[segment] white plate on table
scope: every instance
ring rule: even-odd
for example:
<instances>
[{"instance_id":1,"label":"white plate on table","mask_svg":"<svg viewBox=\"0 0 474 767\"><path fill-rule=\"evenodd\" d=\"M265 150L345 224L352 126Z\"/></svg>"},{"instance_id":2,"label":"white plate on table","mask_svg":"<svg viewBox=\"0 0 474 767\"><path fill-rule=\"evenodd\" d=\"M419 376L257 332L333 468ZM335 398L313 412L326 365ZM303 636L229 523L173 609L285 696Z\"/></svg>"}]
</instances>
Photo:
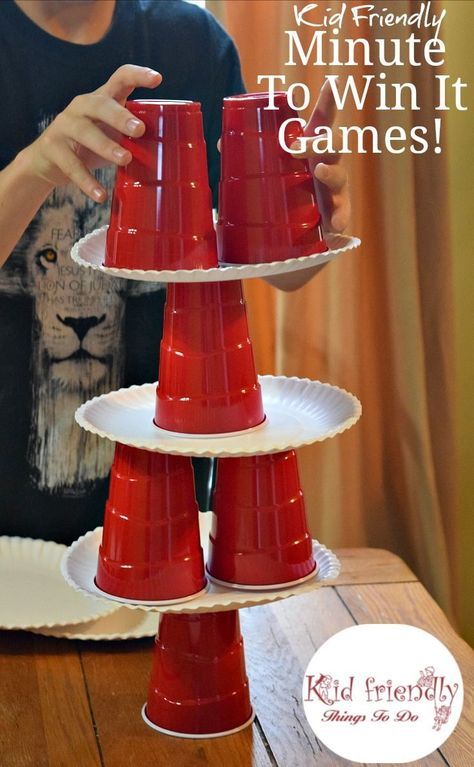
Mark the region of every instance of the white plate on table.
<instances>
[{"instance_id":1,"label":"white plate on table","mask_svg":"<svg viewBox=\"0 0 474 767\"><path fill-rule=\"evenodd\" d=\"M103 617L117 610L117 605L101 599L87 599L80 594L66 583L60 572L60 562L68 547L57 543L28 538L0 536L0 628L24 630L80 624Z\"/></svg>"},{"instance_id":2,"label":"white plate on table","mask_svg":"<svg viewBox=\"0 0 474 767\"><path fill-rule=\"evenodd\" d=\"M159 618L157 614L140 610L133 610L116 605L117 609L109 615L85 623L49 628L42 627L32 630L36 633L53 637L88 641L86 640L99 641L122 640L136 639L156 636Z\"/></svg>"}]
</instances>

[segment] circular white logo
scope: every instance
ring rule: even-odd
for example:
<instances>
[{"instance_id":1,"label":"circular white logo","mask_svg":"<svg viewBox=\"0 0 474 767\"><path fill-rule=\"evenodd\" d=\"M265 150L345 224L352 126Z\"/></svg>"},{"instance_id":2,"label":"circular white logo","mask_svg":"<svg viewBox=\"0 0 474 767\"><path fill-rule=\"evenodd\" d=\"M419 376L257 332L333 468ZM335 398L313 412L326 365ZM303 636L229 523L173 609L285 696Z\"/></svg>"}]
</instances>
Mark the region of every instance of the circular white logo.
<instances>
[{"instance_id":1,"label":"circular white logo","mask_svg":"<svg viewBox=\"0 0 474 767\"><path fill-rule=\"evenodd\" d=\"M396 624L368 624L350 627L338 633L325 642L310 660L303 681L303 703L306 716L316 736L335 753L349 760L358 762L403 763L420 759L436 750L452 733L460 717L463 701L463 685L459 667L448 649L432 635L413 626Z\"/></svg>"}]
</instances>

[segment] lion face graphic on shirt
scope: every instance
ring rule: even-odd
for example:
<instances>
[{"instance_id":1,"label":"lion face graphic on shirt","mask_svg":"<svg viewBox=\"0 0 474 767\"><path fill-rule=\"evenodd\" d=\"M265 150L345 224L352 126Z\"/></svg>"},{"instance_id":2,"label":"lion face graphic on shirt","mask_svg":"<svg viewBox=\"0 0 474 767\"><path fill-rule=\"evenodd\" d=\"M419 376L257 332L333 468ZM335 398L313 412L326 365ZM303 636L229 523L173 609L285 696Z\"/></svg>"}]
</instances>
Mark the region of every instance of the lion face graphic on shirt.
<instances>
[{"instance_id":1,"label":"lion face graphic on shirt","mask_svg":"<svg viewBox=\"0 0 474 767\"><path fill-rule=\"evenodd\" d=\"M42 490L78 495L86 491L92 481L107 476L113 453L113 444L82 431L74 421L74 413L78 406L91 397L120 386L124 354L122 336L125 308L125 282L76 265L70 258L70 250L76 240L107 221L107 210L89 200L78 190L70 185L54 191L40 210L5 267L0 272L0 290L9 295L28 294L33 302L32 352L30 366L33 405L28 455L33 481Z\"/></svg>"},{"instance_id":2,"label":"lion face graphic on shirt","mask_svg":"<svg viewBox=\"0 0 474 767\"><path fill-rule=\"evenodd\" d=\"M30 286L35 297L35 316L41 353L40 365L54 384L62 391L91 391L120 370L120 345L116 342L123 323L125 285L120 281L76 265L70 258L71 247L82 234L82 222L77 220L78 204L68 197L60 207L45 205L41 212L38 229L28 246L25 255L28 262ZM100 224L100 218L94 210L93 220L88 219L93 228ZM64 218L74 222L72 229L64 229Z\"/></svg>"}]
</instances>

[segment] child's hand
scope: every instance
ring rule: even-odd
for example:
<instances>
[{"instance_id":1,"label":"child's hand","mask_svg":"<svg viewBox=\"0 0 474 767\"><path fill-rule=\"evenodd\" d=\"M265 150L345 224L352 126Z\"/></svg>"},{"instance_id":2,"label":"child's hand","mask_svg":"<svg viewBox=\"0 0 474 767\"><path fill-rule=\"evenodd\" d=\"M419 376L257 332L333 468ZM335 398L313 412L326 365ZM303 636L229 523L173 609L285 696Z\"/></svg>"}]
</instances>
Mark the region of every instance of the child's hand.
<instances>
[{"instance_id":1,"label":"child's hand","mask_svg":"<svg viewBox=\"0 0 474 767\"><path fill-rule=\"evenodd\" d=\"M141 137L145 129L143 122L134 117L124 106L126 99L136 87L156 88L163 80L159 73L147 68L133 65L124 65L115 71L105 84L93 92L75 97L63 112L59 114L34 143L22 151L28 161L31 172L54 187L71 181L95 202L103 202L108 194L89 170L109 164L126 165L131 161L131 153L119 145L121 135Z\"/></svg>"},{"instance_id":2,"label":"child's hand","mask_svg":"<svg viewBox=\"0 0 474 767\"><path fill-rule=\"evenodd\" d=\"M348 224L351 212L348 178L346 170L339 163L340 155L336 153L332 154L317 154L312 150L310 140L306 143L307 151L301 152L293 152L295 157L308 159L312 171L319 184L318 195L323 221L323 231L342 233ZM304 136L314 136L314 129L318 126L325 126L332 127L336 116L336 108L330 84L327 80L322 88L315 108L304 130Z\"/></svg>"}]
</instances>

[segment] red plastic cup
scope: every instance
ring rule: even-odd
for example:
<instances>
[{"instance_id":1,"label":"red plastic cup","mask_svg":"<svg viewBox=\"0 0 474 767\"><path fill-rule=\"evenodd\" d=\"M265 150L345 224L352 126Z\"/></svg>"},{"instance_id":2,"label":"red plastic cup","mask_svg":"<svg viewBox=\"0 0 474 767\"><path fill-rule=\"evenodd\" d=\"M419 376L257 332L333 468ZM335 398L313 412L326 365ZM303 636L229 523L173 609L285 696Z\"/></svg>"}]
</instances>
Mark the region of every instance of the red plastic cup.
<instances>
[{"instance_id":1,"label":"red plastic cup","mask_svg":"<svg viewBox=\"0 0 474 767\"><path fill-rule=\"evenodd\" d=\"M126 102L128 110L146 124L145 136L136 139L123 137L121 144L132 153L133 159L126 167L118 167L106 243L105 266L147 270L208 268L217 266L217 252L212 217L212 203L208 177L207 162L200 103L188 101L137 100Z\"/></svg>"},{"instance_id":2,"label":"red plastic cup","mask_svg":"<svg viewBox=\"0 0 474 767\"><path fill-rule=\"evenodd\" d=\"M240 281L214 283L170 284L168 288L160 355L159 381L156 400L155 425L170 431L193 434L229 433L251 428L263 422L264 414L260 386L257 380L251 342L249 336L245 305Z\"/></svg>"},{"instance_id":3,"label":"red plastic cup","mask_svg":"<svg viewBox=\"0 0 474 767\"><path fill-rule=\"evenodd\" d=\"M269 93L254 93L224 98L221 155L221 178L219 188L219 216L217 231L219 261L227 263L257 263L285 260L327 251L321 228L321 218L316 199L314 180L306 160L295 159L279 145L279 128L286 120L299 117L297 113L288 105L286 93L275 93L276 110L268 110ZM290 146L303 132L299 123L292 122L285 129L286 145Z\"/></svg>"},{"instance_id":4,"label":"red plastic cup","mask_svg":"<svg viewBox=\"0 0 474 767\"><path fill-rule=\"evenodd\" d=\"M210 577L229 585L260 588L278 587L304 580L313 574L316 566L312 553L312 541L308 529L303 494L301 489L295 452L291 451L259 456L218 459L216 485L213 500L214 521L210 537L209 557L207 567Z\"/></svg>"},{"instance_id":5,"label":"red plastic cup","mask_svg":"<svg viewBox=\"0 0 474 767\"><path fill-rule=\"evenodd\" d=\"M170 734L186 736L205 737L229 734L250 724L253 718L245 666L243 643L240 631L238 612L234 610L214 613L174 614L168 613L162 615L155 644L154 658L147 703L143 711L145 721L155 728Z\"/></svg>"},{"instance_id":6,"label":"red plastic cup","mask_svg":"<svg viewBox=\"0 0 474 767\"><path fill-rule=\"evenodd\" d=\"M203 555L200 543L198 510L195 494L191 459L187 457L166 455L117 444L111 474L109 497L106 505L102 543L99 550L96 584L103 591L114 596L139 601L176 601L199 593L205 586Z\"/></svg>"}]
</instances>

